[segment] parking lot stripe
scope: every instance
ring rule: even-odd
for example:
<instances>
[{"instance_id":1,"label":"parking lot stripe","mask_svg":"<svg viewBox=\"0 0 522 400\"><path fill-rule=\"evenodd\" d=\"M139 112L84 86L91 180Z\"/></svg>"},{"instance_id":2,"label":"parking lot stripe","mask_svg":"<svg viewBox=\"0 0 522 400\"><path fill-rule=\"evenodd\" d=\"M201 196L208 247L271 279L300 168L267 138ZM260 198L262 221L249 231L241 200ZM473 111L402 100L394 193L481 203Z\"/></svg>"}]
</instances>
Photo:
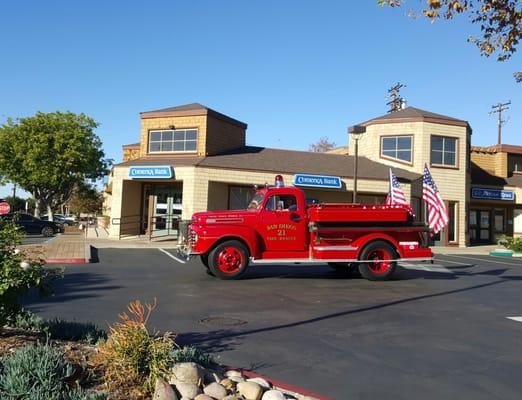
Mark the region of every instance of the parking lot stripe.
<instances>
[{"instance_id":1,"label":"parking lot stripe","mask_svg":"<svg viewBox=\"0 0 522 400\"><path fill-rule=\"evenodd\" d=\"M449 254L445 256L447 256L461 258L468 259L485 262L490 263L494 263L498 264L505 265L522 266L522 263L515 263L503 262L489 259L485 259L473 257L456 255L449 255Z\"/></svg>"},{"instance_id":2,"label":"parking lot stripe","mask_svg":"<svg viewBox=\"0 0 522 400\"><path fill-rule=\"evenodd\" d=\"M159 251L163 252L165 254L176 261L183 264L186 264L186 261L179 258L173 255L167 251L161 248L159 248Z\"/></svg>"},{"instance_id":3,"label":"parking lot stripe","mask_svg":"<svg viewBox=\"0 0 522 400\"><path fill-rule=\"evenodd\" d=\"M513 320L518 322L522 322L522 317L520 316L517 316L513 317L505 317L508 319Z\"/></svg>"},{"instance_id":4,"label":"parking lot stripe","mask_svg":"<svg viewBox=\"0 0 522 400\"><path fill-rule=\"evenodd\" d=\"M455 272L449 270L443 266L435 264L431 265L414 264L404 263L400 263L400 266L407 269L419 270L432 272L443 273L453 273Z\"/></svg>"},{"instance_id":5,"label":"parking lot stripe","mask_svg":"<svg viewBox=\"0 0 522 400\"><path fill-rule=\"evenodd\" d=\"M449 260L441 259L435 259L436 261L445 262L453 264L461 265L465 265L469 266L470 264L471 263L466 263L453 261Z\"/></svg>"}]
</instances>

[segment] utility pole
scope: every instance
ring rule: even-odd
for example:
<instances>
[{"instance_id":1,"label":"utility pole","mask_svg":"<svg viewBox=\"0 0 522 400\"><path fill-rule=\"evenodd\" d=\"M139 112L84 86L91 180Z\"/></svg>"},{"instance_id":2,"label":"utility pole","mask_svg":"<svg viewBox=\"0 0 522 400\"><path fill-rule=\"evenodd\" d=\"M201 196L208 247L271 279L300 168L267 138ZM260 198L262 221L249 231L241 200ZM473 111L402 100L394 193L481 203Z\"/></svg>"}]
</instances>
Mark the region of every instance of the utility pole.
<instances>
[{"instance_id":1,"label":"utility pole","mask_svg":"<svg viewBox=\"0 0 522 400\"><path fill-rule=\"evenodd\" d=\"M508 121L502 119L502 112L508 110L511 103L511 101L509 101L505 103L500 103L500 102L495 105L492 105L492 111L490 111L490 115L497 113L498 115L498 137L497 144L500 145L502 140L502 125Z\"/></svg>"},{"instance_id":2,"label":"utility pole","mask_svg":"<svg viewBox=\"0 0 522 400\"><path fill-rule=\"evenodd\" d=\"M388 91L388 96L386 97L390 100L386 103L389 107L388 113L396 112L402 109L405 102L404 98L400 97L400 90L406 86L399 82L391 87Z\"/></svg>"}]
</instances>

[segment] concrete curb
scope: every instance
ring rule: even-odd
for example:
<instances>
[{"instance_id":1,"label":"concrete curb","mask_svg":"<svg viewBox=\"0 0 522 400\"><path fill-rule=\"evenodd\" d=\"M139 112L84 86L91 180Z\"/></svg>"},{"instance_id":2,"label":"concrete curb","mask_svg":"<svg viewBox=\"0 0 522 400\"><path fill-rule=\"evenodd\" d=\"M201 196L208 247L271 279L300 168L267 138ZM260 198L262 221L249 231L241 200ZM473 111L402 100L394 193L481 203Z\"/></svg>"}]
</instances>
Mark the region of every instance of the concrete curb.
<instances>
[{"instance_id":1,"label":"concrete curb","mask_svg":"<svg viewBox=\"0 0 522 400\"><path fill-rule=\"evenodd\" d=\"M46 264L85 264L87 263L85 258L50 258L45 260Z\"/></svg>"}]
</instances>

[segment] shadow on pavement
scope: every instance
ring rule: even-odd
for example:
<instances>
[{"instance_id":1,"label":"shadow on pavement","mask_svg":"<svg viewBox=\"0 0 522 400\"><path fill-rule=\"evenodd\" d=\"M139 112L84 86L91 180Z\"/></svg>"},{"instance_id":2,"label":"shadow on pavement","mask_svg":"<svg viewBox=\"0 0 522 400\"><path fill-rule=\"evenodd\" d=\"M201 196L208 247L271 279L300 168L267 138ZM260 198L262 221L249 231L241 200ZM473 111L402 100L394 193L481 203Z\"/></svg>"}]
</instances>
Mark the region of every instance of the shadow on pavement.
<instances>
[{"instance_id":1,"label":"shadow on pavement","mask_svg":"<svg viewBox=\"0 0 522 400\"><path fill-rule=\"evenodd\" d=\"M235 329L223 329L205 332L191 332L178 335L179 342L183 344L190 344L195 345L201 349L206 351L219 352L229 350L240 344L239 339L246 336L278 330L287 329L320 322L325 320L369 312L399 305L423 300L433 298L447 296L497 285L510 281L515 281L522 280L522 276L504 276L495 281L452 290L417 296L402 299L349 310L332 313L308 319L265 327L239 330Z\"/></svg>"},{"instance_id":2,"label":"shadow on pavement","mask_svg":"<svg viewBox=\"0 0 522 400\"><path fill-rule=\"evenodd\" d=\"M53 295L44 297L40 296L38 291L33 290L23 299L23 305L31 305L32 311L39 311L41 305L52 303L59 303L77 299L98 297L102 294L96 292L118 289L122 286L106 284L111 280L101 274L81 272L65 274L63 278L57 279L52 285Z\"/></svg>"}]
</instances>

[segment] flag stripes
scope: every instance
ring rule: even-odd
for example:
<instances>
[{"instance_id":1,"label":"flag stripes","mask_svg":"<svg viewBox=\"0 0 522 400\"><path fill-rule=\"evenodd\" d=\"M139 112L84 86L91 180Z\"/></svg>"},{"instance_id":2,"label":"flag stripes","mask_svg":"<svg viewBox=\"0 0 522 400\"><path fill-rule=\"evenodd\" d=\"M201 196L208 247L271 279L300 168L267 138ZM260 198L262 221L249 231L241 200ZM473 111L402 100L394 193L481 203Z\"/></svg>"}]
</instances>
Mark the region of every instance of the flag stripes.
<instances>
[{"instance_id":1,"label":"flag stripes","mask_svg":"<svg viewBox=\"0 0 522 400\"><path fill-rule=\"evenodd\" d=\"M423 200L427 203L428 209L428 226L432 229L434 234L436 234L448 224L449 220L446 206L426 164L425 166L423 176Z\"/></svg>"}]
</instances>

